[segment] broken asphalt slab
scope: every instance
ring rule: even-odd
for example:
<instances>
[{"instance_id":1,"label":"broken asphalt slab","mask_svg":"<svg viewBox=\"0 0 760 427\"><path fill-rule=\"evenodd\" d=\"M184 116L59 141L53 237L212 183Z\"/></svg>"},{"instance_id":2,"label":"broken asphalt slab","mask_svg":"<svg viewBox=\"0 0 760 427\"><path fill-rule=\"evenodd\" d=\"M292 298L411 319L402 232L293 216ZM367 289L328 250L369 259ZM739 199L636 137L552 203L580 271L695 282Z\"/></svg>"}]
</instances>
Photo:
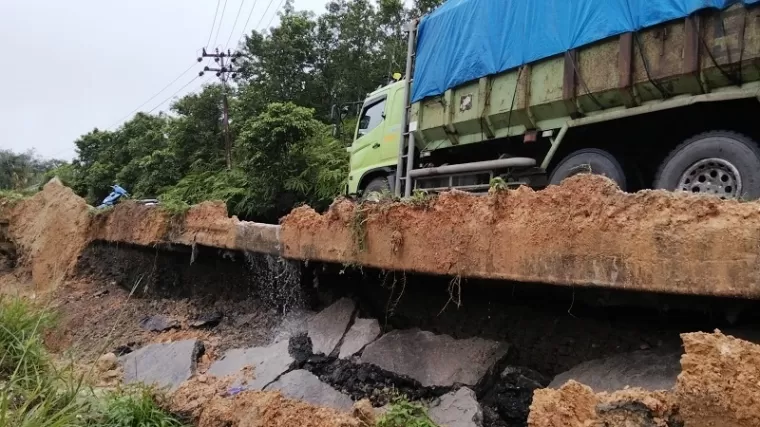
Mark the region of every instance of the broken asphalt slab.
<instances>
[{"instance_id":1,"label":"broken asphalt slab","mask_svg":"<svg viewBox=\"0 0 760 427\"><path fill-rule=\"evenodd\" d=\"M675 386L677 377L681 371L680 352L661 353L645 350L615 355L607 358L593 360L582 363L563 373L556 376L548 386L557 390L571 379L588 386L595 392L610 392L628 387L635 387L650 391L669 390Z\"/></svg>"},{"instance_id":2,"label":"broken asphalt slab","mask_svg":"<svg viewBox=\"0 0 760 427\"><path fill-rule=\"evenodd\" d=\"M307 324L308 335L311 340L314 354L329 356L336 348L347 331L355 310L355 303L351 300L347 298L342 298L322 311L308 319Z\"/></svg>"},{"instance_id":3,"label":"broken asphalt slab","mask_svg":"<svg viewBox=\"0 0 760 427\"><path fill-rule=\"evenodd\" d=\"M275 380L290 369L294 361L288 351L288 340L278 342L267 347L256 347L244 349L235 349L227 351L223 358L213 363L207 374L217 377L223 377L233 375L237 378L232 386L241 386L246 389L253 390L262 390L267 385ZM253 370L251 377L247 377L242 370L250 366Z\"/></svg>"},{"instance_id":4,"label":"broken asphalt slab","mask_svg":"<svg viewBox=\"0 0 760 427\"><path fill-rule=\"evenodd\" d=\"M345 359L354 355L361 351L369 344L379 337L381 333L380 325L376 319L364 319L356 318L354 323L346 334L343 343L340 348L339 355L339 359Z\"/></svg>"},{"instance_id":5,"label":"broken asphalt slab","mask_svg":"<svg viewBox=\"0 0 760 427\"><path fill-rule=\"evenodd\" d=\"M352 408L353 402L350 397L338 391L329 385L321 381L313 374L305 370L294 370L282 376L276 381L265 388L266 391L279 391L285 396L292 399L301 400L308 403L319 406L324 406L343 411L348 411Z\"/></svg>"},{"instance_id":6,"label":"broken asphalt slab","mask_svg":"<svg viewBox=\"0 0 760 427\"><path fill-rule=\"evenodd\" d=\"M194 374L198 357L204 352L203 342L193 339L169 343L152 344L125 355L119 359L124 371L124 383L141 383L161 388L165 387L172 391L177 388Z\"/></svg>"},{"instance_id":7,"label":"broken asphalt slab","mask_svg":"<svg viewBox=\"0 0 760 427\"><path fill-rule=\"evenodd\" d=\"M443 396L435 403L430 408L428 413L431 419L438 425L448 427L483 427L483 413L474 392L470 388L463 387L456 391L447 394Z\"/></svg>"},{"instance_id":8,"label":"broken asphalt slab","mask_svg":"<svg viewBox=\"0 0 760 427\"><path fill-rule=\"evenodd\" d=\"M458 384L474 386L502 359L507 355L509 344L479 338L455 339L447 335L439 335L417 329L391 331L366 347L361 357L361 362L375 365L388 371L413 378L426 387L435 386L449 387Z\"/></svg>"}]
</instances>

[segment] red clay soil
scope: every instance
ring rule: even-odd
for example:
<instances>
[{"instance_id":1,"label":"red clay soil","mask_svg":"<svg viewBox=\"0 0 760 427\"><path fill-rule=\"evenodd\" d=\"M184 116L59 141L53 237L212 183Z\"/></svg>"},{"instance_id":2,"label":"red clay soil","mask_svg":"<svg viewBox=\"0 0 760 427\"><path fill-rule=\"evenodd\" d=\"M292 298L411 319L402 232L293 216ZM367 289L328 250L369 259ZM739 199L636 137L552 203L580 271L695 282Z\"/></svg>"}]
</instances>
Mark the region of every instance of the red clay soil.
<instances>
[{"instance_id":1,"label":"red clay soil","mask_svg":"<svg viewBox=\"0 0 760 427\"><path fill-rule=\"evenodd\" d=\"M280 393L246 391L231 397L224 396L229 381L201 377L197 377L185 383L172 395L168 405L169 410L191 420L199 427L363 427L359 418L327 408L322 408L285 398Z\"/></svg>"},{"instance_id":2,"label":"red clay soil","mask_svg":"<svg viewBox=\"0 0 760 427\"><path fill-rule=\"evenodd\" d=\"M186 214L173 216L158 208L127 201L119 204L113 209L98 211L90 206L70 189L54 179L44 186L43 190L31 197L17 202L0 204L0 221L8 221L8 234L20 255L18 265L21 269L30 272L35 292L46 292L56 288L61 280L71 273L83 249L93 240L100 240L150 246L160 243L198 244L223 248L237 248L236 237L240 223L237 218L228 216L224 202L207 202L194 206ZM0 277L0 291L7 291L11 286L12 277Z\"/></svg>"},{"instance_id":3,"label":"red clay soil","mask_svg":"<svg viewBox=\"0 0 760 427\"><path fill-rule=\"evenodd\" d=\"M588 386L571 381L557 390L545 389L535 391L528 422L529 427L673 427L677 426L696 427L760 427L760 346L716 332L712 334L698 333L682 334L686 354L681 359L682 371L674 390L658 391L651 392L638 389L628 389L611 393L594 394Z\"/></svg>"},{"instance_id":4,"label":"red clay soil","mask_svg":"<svg viewBox=\"0 0 760 427\"><path fill-rule=\"evenodd\" d=\"M31 197L6 208L3 213L9 220L9 235L17 248L20 266L30 272L36 292L45 292L55 288L74 266L78 255L85 247L89 241L90 209L84 200L75 195L72 190L64 186L56 179L45 185L44 190Z\"/></svg>"},{"instance_id":5,"label":"red clay soil","mask_svg":"<svg viewBox=\"0 0 760 427\"><path fill-rule=\"evenodd\" d=\"M632 194L621 192L614 183L601 176L579 175L539 192L525 187L481 196L455 191L445 193L429 201L368 203L357 205L347 200L336 201L327 213L321 215L308 207L297 208L283 219L280 234L283 256L289 258L319 260L397 270L449 275L572 285L597 285L617 288L690 294L760 297L760 254L757 237L760 233L760 202L723 201L716 198L659 191L644 191Z\"/></svg>"},{"instance_id":6,"label":"red clay soil","mask_svg":"<svg viewBox=\"0 0 760 427\"><path fill-rule=\"evenodd\" d=\"M686 354L681 358L682 372L677 381L675 392L686 426L705 427L739 427L760 426L760 346L716 332L712 334L694 333L682 335Z\"/></svg>"}]
</instances>

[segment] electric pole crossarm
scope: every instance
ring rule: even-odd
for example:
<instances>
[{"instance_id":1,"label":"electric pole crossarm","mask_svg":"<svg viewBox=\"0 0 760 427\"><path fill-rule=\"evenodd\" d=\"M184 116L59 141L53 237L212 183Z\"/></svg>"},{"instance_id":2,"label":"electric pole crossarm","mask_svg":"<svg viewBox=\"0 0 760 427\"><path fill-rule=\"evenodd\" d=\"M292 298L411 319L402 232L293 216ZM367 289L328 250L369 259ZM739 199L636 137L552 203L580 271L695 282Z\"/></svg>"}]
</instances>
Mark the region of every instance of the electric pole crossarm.
<instances>
[{"instance_id":1,"label":"electric pole crossarm","mask_svg":"<svg viewBox=\"0 0 760 427\"><path fill-rule=\"evenodd\" d=\"M198 62L202 62L204 58L212 58L219 66L214 68L206 66L199 74L201 77L206 72L215 72L217 77L219 77L223 88L223 118L225 134L225 153L227 168L232 169L232 145L229 124L229 116L228 89L227 83L230 77L235 78L239 70L234 67L235 61L243 55L239 52L232 53L229 49L227 52L221 52L217 49L214 53L208 53L204 47L202 51L202 56L198 58Z\"/></svg>"}]
</instances>

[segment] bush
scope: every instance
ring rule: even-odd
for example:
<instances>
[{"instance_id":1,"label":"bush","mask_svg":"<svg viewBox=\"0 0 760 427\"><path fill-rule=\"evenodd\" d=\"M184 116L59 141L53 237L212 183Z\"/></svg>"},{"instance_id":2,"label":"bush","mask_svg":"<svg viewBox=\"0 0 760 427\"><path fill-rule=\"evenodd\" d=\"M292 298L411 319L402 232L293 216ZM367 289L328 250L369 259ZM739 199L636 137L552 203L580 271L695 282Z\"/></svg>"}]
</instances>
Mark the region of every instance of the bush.
<instances>
[{"instance_id":1,"label":"bush","mask_svg":"<svg viewBox=\"0 0 760 427\"><path fill-rule=\"evenodd\" d=\"M377 427L438 427L429 417L426 410L422 405L410 402L402 397L397 397L392 402L389 409L377 422Z\"/></svg>"}]
</instances>

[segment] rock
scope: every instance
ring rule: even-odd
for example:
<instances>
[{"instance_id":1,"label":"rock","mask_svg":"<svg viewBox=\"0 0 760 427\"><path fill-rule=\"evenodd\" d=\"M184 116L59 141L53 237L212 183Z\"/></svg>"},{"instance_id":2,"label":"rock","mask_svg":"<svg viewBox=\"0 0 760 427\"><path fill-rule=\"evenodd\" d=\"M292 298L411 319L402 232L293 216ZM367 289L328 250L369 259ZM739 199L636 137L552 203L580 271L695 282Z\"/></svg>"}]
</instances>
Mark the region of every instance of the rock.
<instances>
[{"instance_id":1,"label":"rock","mask_svg":"<svg viewBox=\"0 0 760 427\"><path fill-rule=\"evenodd\" d=\"M96 367L99 372L105 372L116 368L118 361L116 354L112 353L106 353L98 358L96 362Z\"/></svg>"},{"instance_id":2,"label":"rock","mask_svg":"<svg viewBox=\"0 0 760 427\"><path fill-rule=\"evenodd\" d=\"M314 405L328 407L343 411L351 411L353 403L350 397L336 390L329 385L322 382L313 374L305 370L295 370L284 375L264 389L267 391L279 391L285 396L289 398L303 401Z\"/></svg>"},{"instance_id":3,"label":"rock","mask_svg":"<svg viewBox=\"0 0 760 427\"><path fill-rule=\"evenodd\" d=\"M556 376L548 386L556 390L571 379L588 386L595 392L610 392L623 389L627 386L640 388L651 391L660 390L669 390L674 387L677 378L681 370L680 359L680 352L660 353L646 350L616 355L612 357L585 362L567 371Z\"/></svg>"},{"instance_id":4,"label":"rock","mask_svg":"<svg viewBox=\"0 0 760 427\"><path fill-rule=\"evenodd\" d=\"M218 377L223 377L235 374L236 380L232 386L241 386L246 389L255 390L260 390L291 368L294 360L288 353L288 341L282 341L267 347L256 347L245 349L234 349L227 352L222 359L217 361L212 364L207 374ZM247 367L253 367L253 378L247 378L243 371Z\"/></svg>"},{"instance_id":5,"label":"rock","mask_svg":"<svg viewBox=\"0 0 760 427\"><path fill-rule=\"evenodd\" d=\"M197 381L200 383L204 383L203 384L207 383L208 379L206 375L200 375L197 377Z\"/></svg>"},{"instance_id":6,"label":"rock","mask_svg":"<svg viewBox=\"0 0 760 427\"><path fill-rule=\"evenodd\" d=\"M448 427L482 427L483 423L483 414L474 392L468 388L464 387L456 391L442 396L438 402L430 408L429 413L430 418L438 425Z\"/></svg>"},{"instance_id":7,"label":"rock","mask_svg":"<svg viewBox=\"0 0 760 427\"><path fill-rule=\"evenodd\" d=\"M155 315L146 317L140 320L139 324L141 328L153 332L160 332L165 331L170 329L179 328L179 322L174 319L165 316L159 315Z\"/></svg>"},{"instance_id":8,"label":"rock","mask_svg":"<svg viewBox=\"0 0 760 427\"><path fill-rule=\"evenodd\" d=\"M154 385L161 388L166 387L173 391L192 376L196 367L196 362L203 349L203 345L199 340L192 339L169 343L152 344L121 357L120 362L124 369L124 383L143 383L147 385Z\"/></svg>"},{"instance_id":9,"label":"rock","mask_svg":"<svg viewBox=\"0 0 760 427\"><path fill-rule=\"evenodd\" d=\"M212 328L218 325L221 321L223 317L222 313L218 312L213 312L202 315L188 325L193 328Z\"/></svg>"},{"instance_id":10,"label":"rock","mask_svg":"<svg viewBox=\"0 0 760 427\"><path fill-rule=\"evenodd\" d=\"M446 335L438 335L417 329L397 330L384 335L366 347L361 358L361 363L369 363L389 371L410 377L418 381L424 386L452 386L456 384L475 386L487 372L500 360L505 356L508 350L508 344L479 338L473 338L458 340Z\"/></svg>"},{"instance_id":11,"label":"rock","mask_svg":"<svg viewBox=\"0 0 760 427\"><path fill-rule=\"evenodd\" d=\"M346 298L342 298L316 315L310 318L307 322L308 335L312 342L314 354L330 355L342 339L347 330L355 309L355 303L351 300Z\"/></svg>"},{"instance_id":12,"label":"rock","mask_svg":"<svg viewBox=\"0 0 760 427\"><path fill-rule=\"evenodd\" d=\"M368 345L380 336L381 330L377 319L363 319L357 318L354 323L346 334L343 343L340 348L339 358L344 359L358 353Z\"/></svg>"},{"instance_id":13,"label":"rock","mask_svg":"<svg viewBox=\"0 0 760 427\"><path fill-rule=\"evenodd\" d=\"M101 296L105 295L109 293L109 291L108 289L104 289L99 291L93 294L93 297L98 298Z\"/></svg>"}]
</instances>

